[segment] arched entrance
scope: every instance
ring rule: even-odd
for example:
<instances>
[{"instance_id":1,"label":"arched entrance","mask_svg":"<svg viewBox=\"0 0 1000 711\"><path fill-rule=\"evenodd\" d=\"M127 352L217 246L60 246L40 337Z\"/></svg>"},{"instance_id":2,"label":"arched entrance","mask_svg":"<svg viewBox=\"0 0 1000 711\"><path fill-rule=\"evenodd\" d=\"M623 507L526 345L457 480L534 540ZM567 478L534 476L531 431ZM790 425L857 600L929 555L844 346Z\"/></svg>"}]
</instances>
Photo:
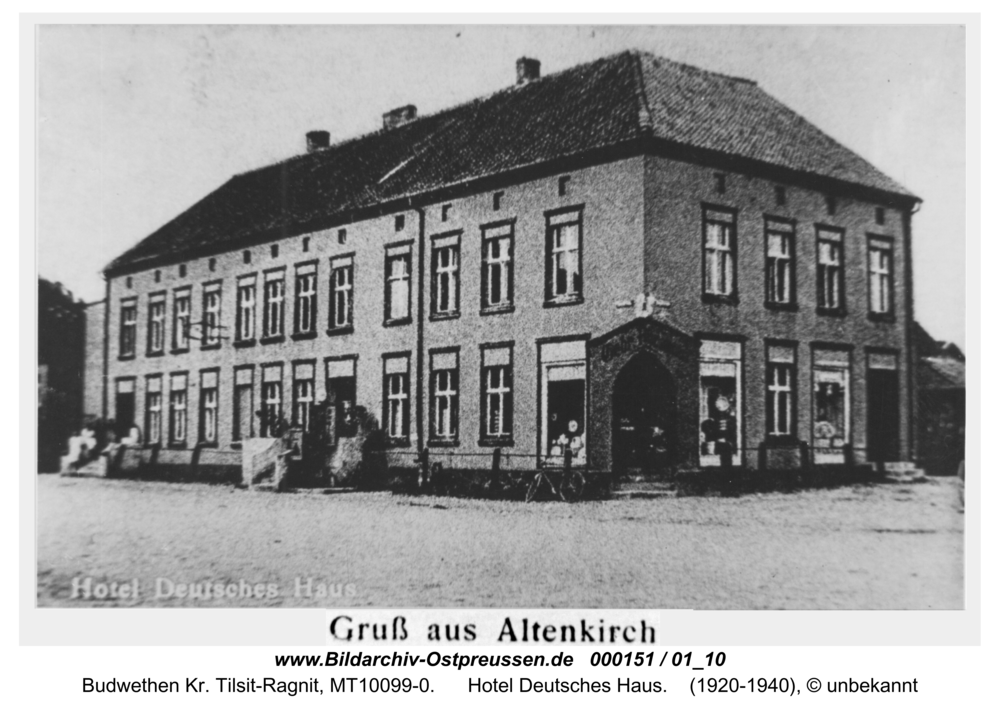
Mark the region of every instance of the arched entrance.
<instances>
[{"instance_id":1,"label":"arched entrance","mask_svg":"<svg viewBox=\"0 0 1000 711\"><path fill-rule=\"evenodd\" d=\"M678 447L676 433L677 397L673 379L667 369L650 353L639 353L626 363L615 380L613 392L612 459L614 470L623 473L649 473L665 471L678 461Z\"/></svg>"}]
</instances>

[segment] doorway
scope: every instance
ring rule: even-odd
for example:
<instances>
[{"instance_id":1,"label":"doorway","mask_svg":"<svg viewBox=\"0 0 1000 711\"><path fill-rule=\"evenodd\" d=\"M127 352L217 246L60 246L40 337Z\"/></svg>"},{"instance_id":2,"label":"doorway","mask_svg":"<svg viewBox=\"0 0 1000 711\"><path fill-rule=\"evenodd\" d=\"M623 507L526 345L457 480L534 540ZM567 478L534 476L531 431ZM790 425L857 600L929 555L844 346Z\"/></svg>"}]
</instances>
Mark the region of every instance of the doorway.
<instances>
[{"instance_id":1,"label":"doorway","mask_svg":"<svg viewBox=\"0 0 1000 711\"><path fill-rule=\"evenodd\" d=\"M868 460L874 462L884 462L897 461L899 456L900 421L899 394L899 381L897 371L871 368L868 371L868 435L867 440Z\"/></svg>"},{"instance_id":2,"label":"doorway","mask_svg":"<svg viewBox=\"0 0 1000 711\"><path fill-rule=\"evenodd\" d=\"M612 457L615 470L624 473L645 473L666 472L678 459L676 436L676 392L670 373L650 354L640 354L628 362L621 370L615 382L613 394L613 424Z\"/></svg>"}]
</instances>

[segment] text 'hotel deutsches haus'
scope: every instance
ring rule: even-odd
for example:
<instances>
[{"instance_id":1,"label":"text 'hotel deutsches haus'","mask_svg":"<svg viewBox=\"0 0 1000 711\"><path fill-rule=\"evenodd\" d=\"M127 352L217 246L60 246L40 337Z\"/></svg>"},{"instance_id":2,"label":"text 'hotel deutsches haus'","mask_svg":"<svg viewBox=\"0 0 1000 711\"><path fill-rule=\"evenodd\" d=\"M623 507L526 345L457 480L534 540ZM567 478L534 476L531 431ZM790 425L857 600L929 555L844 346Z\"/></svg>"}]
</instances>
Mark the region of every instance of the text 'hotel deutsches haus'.
<instances>
[{"instance_id":1,"label":"text 'hotel deutsches haus'","mask_svg":"<svg viewBox=\"0 0 1000 711\"><path fill-rule=\"evenodd\" d=\"M240 442L281 418L302 429L320 412L333 413L330 467L335 480L364 450L359 440L376 431L393 464L410 466L423 448L452 468L488 468L493 449L501 448L504 468L532 468L571 451L572 465L616 471L734 466L756 469L906 458L914 447L910 326L913 320L911 217L920 199L764 92L754 81L721 75L640 52L625 52L543 77L537 60L518 59L514 86L426 117L411 104L385 113L381 130L331 146L327 131L309 132L303 154L234 177L108 265L102 401L93 412L139 426L144 445L220 463L239 462Z\"/></svg>"}]
</instances>

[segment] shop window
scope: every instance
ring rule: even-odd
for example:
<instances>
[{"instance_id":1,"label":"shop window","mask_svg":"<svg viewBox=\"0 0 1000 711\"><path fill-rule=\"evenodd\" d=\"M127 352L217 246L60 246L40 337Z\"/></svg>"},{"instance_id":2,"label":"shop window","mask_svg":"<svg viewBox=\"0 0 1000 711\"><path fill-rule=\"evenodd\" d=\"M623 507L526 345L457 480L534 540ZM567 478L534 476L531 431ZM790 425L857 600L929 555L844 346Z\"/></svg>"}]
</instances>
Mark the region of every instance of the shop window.
<instances>
[{"instance_id":1,"label":"shop window","mask_svg":"<svg viewBox=\"0 0 1000 711\"><path fill-rule=\"evenodd\" d=\"M848 351L817 349L813 351L813 423L812 442L814 463L844 463L844 446L850 442L850 355Z\"/></svg>"},{"instance_id":2,"label":"shop window","mask_svg":"<svg viewBox=\"0 0 1000 711\"><path fill-rule=\"evenodd\" d=\"M540 397L541 440L543 461L547 466L564 466L567 453L570 457L571 466L585 466L587 462L586 345L584 340L550 343L543 343L540 347L541 372Z\"/></svg>"},{"instance_id":3,"label":"shop window","mask_svg":"<svg viewBox=\"0 0 1000 711\"><path fill-rule=\"evenodd\" d=\"M742 464L742 344L734 341L705 340L701 343L699 372L700 462L702 466L721 466L723 455L732 454L733 465Z\"/></svg>"}]
</instances>

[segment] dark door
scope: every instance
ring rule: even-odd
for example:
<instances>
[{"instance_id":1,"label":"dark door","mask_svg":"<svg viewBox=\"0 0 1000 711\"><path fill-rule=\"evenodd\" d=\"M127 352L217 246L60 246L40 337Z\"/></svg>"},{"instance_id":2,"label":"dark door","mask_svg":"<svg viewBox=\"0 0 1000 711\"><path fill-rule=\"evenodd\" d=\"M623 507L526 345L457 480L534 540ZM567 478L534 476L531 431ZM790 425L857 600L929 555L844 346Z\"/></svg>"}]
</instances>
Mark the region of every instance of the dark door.
<instances>
[{"instance_id":1,"label":"dark door","mask_svg":"<svg viewBox=\"0 0 1000 711\"><path fill-rule=\"evenodd\" d=\"M120 392L116 394L115 411L115 426L116 432L119 437L123 437L128 436L131 428L135 423L135 396L134 392Z\"/></svg>"},{"instance_id":2,"label":"dark door","mask_svg":"<svg viewBox=\"0 0 1000 711\"><path fill-rule=\"evenodd\" d=\"M897 370L889 370L869 369L868 374L868 440L867 445L869 461L877 462L896 461L899 456L899 435L900 429L899 386Z\"/></svg>"},{"instance_id":3,"label":"dark door","mask_svg":"<svg viewBox=\"0 0 1000 711\"><path fill-rule=\"evenodd\" d=\"M669 374L652 356L641 355L634 358L621 371L616 381L613 398L613 463L616 470L637 473L650 473L667 470L676 460L675 416L676 398Z\"/></svg>"}]
</instances>

